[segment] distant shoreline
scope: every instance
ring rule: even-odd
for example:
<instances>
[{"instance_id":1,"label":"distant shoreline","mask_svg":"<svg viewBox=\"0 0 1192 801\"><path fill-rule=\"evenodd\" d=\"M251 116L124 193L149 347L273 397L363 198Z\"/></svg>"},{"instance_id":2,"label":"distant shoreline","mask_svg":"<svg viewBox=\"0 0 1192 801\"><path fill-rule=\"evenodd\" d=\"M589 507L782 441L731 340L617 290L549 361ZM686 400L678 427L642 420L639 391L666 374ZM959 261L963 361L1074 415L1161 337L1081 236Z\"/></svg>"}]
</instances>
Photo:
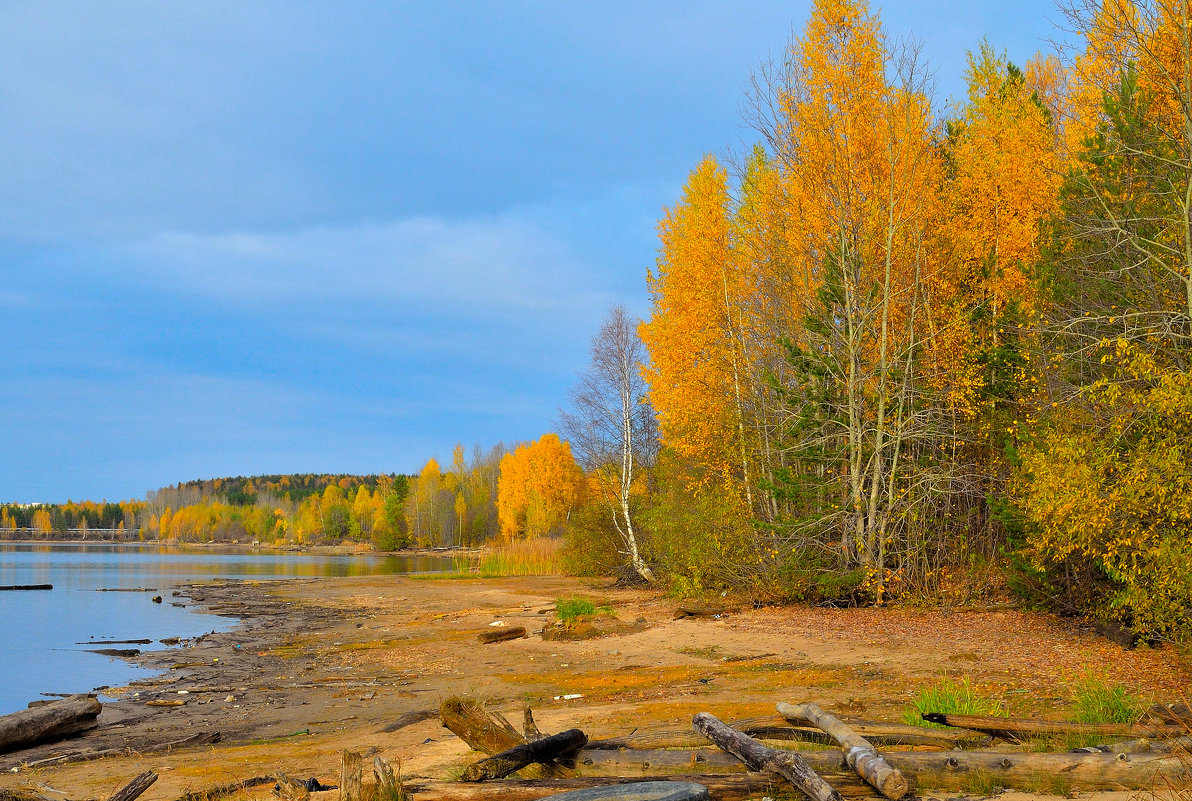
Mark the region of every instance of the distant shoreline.
<instances>
[{"instance_id":1,"label":"distant shoreline","mask_svg":"<svg viewBox=\"0 0 1192 801\"><path fill-rule=\"evenodd\" d=\"M170 540L109 539L56 539L0 538L0 543L34 545L86 546L102 545L107 546L147 546L185 550L203 550L214 549L250 552L254 551L307 553L319 555L409 556L414 557L459 555L477 553L482 548L474 547L428 548L416 548L381 551L363 543L327 545L299 545L295 544L277 545L257 544L242 542L190 542Z\"/></svg>"}]
</instances>

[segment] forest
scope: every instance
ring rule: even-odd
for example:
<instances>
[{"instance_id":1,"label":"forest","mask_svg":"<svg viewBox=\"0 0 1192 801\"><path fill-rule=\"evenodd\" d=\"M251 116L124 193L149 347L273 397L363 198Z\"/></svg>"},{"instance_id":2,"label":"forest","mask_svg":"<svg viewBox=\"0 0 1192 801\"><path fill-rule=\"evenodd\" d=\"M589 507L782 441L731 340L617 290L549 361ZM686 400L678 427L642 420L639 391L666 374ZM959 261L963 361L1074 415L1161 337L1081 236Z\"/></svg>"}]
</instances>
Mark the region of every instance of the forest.
<instances>
[{"instance_id":1,"label":"forest","mask_svg":"<svg viewBox=\"0 0 1192 801\"><path fill-rule=\"evenodd\" d=\"M1066 20L1079 39L1074 51L1013 64L989 42L976 43L965 72L967 95L941 106L918 44L886 33L877 13L858 0L817 0L805 26L783 53L752 71L743 105L757 143L744 151L707 156L692 168L680 198L660 219L658 259L646 278L651 308L643 321L615 306L592 341L591 361L557 415L557 432L507 447L455 446L449 466L430 459L418 475L257 477L182 483L135 502L0 508L0 528L121 528L143 538L314 543L359 540L383 549L560 542L564 569L656 583L679 595L728 591L762 602L965 604L1014 594L1028 604L1094 617L1160 641L1192 642L1192 469L1186 447L1192 438L1192 24L1186 3L1109 0L1068 7Z\"/></svg>"}]
</instances>

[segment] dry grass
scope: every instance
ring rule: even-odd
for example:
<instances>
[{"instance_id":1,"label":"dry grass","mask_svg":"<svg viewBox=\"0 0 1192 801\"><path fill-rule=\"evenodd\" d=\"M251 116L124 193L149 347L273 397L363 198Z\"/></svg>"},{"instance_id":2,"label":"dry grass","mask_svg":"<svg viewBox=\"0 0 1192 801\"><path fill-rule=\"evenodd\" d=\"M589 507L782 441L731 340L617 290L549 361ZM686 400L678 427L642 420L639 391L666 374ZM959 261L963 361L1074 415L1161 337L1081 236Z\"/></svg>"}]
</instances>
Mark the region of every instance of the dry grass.
<instances>
[{"instance_id":1,"label":"dry grass","mask_svg":"<svg viewBox=\"0 0 1192 801\"><path fill-rule=\"evenodd\" d=\"M561 540L548 538L540 538L531 540L516 541L489 548L485 548L474 554L458 557L453 562L452 576L490 578L516 576L549 576L562 574L562 566L560 558Z\"/></svg>"}]
</instances>

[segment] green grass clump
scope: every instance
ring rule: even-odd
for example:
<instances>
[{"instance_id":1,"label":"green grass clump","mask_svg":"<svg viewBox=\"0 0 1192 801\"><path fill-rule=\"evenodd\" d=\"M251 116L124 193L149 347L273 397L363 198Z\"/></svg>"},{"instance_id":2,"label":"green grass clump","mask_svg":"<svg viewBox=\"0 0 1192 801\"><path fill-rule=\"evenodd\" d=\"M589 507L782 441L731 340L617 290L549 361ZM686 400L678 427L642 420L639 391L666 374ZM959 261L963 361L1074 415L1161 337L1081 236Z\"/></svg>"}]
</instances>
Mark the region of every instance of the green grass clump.
<instances>
[{"instance_id":1,"label":"green grass clump","mask_svg":"<svg viewBox=\"0 0 1192 801\"><path fill-rule=\"evenodd\" d=\"M590 616L596 614L596 605L590 600L579 597L558 598L556 605L556 616L565 623L572 623L584 616Z\"/></svg>"},{"instance_id":2,"label":"green grass clump","mask_svg":"<svg viewBox=\"0 0 1192 801\"><path fill-rule=\"evenodd\" d=\"M1091 724L1108 723L1132 723L1136 721L1147 705L1145 701L1120 684L1111 684L1103 677L1090 674L1086 674L1074 684L1072 689L1076 720L1081 723Z\"/></svg>"},{"instance_id":3,"label":"green grass clump","mask_svg":"<svg viewBox=\"0 0 1192 801\"><path fill-rule=\"evenodd\" d=\"M978 695L967 677L959 682L945 677L934 685L921 689L911 701L911 706L904 714L904 721L913 725L928 727L945 728L939 724L930 723L922 719L923 714L932 712L936 713L970 715L1003 715L1004 711L1001 702L996 699Z\"/></svg>"}]
</instances>

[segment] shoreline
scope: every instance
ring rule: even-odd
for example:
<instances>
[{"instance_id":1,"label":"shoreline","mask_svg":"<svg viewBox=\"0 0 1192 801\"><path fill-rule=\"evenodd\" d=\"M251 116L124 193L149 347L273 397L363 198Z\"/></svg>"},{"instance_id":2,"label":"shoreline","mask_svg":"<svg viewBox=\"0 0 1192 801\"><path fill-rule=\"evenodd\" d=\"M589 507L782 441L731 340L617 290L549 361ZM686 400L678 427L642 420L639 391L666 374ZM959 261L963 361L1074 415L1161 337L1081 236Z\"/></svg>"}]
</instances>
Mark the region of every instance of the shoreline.
<instances>
[{"instance_id":1,"label":"shoreline","mask_svg":"<svg viewBox=\"0 0 1192 801\"><path fill-rule=\"evenodd\" d=\"M144 801L172 801L188 791L275 772L337 782L341 750L354 750L401 762L404 776L443 779L471 759L468 748L431 717L388 733L384 729L408 713L431 712L450 695L468 695L516 720L528 704L544 732L580 727L593 739L623 735L639 728L688 726L694 712L708 711L726 720L773 713L775 701L811 700L836 713L900 721L910 692L945 675L969 675L980 692L997 694L1024 714L1061 718L1067 705L1061 688L1082 670L1099 670L1170 702L1192 681L1188 666L1174 662L1171 649L1127 652L1090 632L1053 617L1020 611L954 612L890 609L829 610L791 607L727 611L718 618L675 618L678 603L650 590L622 589L565 577L441 580L396 575L198 582L182 589L196 610L240 619L231 630L199 638L185 648L143 653L130 661L162 672L113 692L120 700L104 704L100 728L79 737L0 756L0 788L49 784L72 798L104 797L141 771L151 769L161 776ZM585 595L611 607L619 623L594 640L544 640L556 598ZM59 754L107 748L122 754L93 761L21 767ZM527 638L480 646L476 636L496 624L526 627ZM152 752L156 746L218 731L220 743ZM151 701L183 702L176 706L146 706Z\"/></svg>"},{"instance_id":2,"label":"shoreline","mask_svg":"<svg viewBox=\"0 0 1192 801\"><path fill-rule=\"evenodd\" d=\"M306 553L318 555L332 555L430 557L447 557L481 552L482 547L464 546L436 548L413 548L393 550L377 550L367 543L316 544L312 545L288 544L283 545L239 542L192 542L172 540L149 540L127 539L116 540L98 539L14 539L0 538L0 544L67 546L125 546L171 548L182 550L225 550L231 552Z\"/></svg>"}]
</instances>

